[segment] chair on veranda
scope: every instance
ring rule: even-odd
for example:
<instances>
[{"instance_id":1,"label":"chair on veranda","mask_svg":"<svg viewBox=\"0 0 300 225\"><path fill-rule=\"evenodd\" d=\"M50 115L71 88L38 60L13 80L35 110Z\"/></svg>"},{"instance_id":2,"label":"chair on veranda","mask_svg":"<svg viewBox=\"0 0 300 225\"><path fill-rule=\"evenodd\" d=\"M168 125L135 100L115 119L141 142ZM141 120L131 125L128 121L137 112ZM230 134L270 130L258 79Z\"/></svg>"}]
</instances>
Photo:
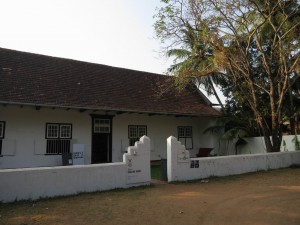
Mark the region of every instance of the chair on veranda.
<instances>
[{"instance_id":1,"label":"chair on veranda","mask_svg":"<svg viewBox=\"0 0 300 225\"><path fill-rule=\"evenodd\" d=\"M196 153L197 157L208 157L210 153L214 148L199 148L199 151L197 155Z\"/></svg>"}]
</instances>

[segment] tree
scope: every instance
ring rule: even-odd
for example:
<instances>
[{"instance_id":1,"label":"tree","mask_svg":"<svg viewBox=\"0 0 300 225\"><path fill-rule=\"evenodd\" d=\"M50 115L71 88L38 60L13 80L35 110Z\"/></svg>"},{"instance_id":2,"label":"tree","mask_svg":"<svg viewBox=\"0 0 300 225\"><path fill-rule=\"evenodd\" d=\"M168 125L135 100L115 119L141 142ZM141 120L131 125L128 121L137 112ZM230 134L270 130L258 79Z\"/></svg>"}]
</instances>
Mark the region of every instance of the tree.
<instances>
[{"instance_id":1,"label":"tree","mask_svg":"<svg viewBox=\"0 0 300 225\"><path fill-rule=\"evenodd\" d=\"M300 114L300 81L299 76L297 80L292 87L291 85L288 91L288 95L286 96L286 100L287 104L284 105L284 113L285 119L284 117L284 122L289 124L289 129L286 130L290 133L290 134L295 135L299 133L299 127L296 125L299 123L298 118Z\"/></svg>"},{"instance_id":2,"label":"tree","mask_svg":"<svg viewBox=\"0 0 300 225\"><path fill-rule=\"evenodd\" d=\"M216 90L215 85L219 83L219 76L216 74L209 74L206 76L198 76L206 66L210 64L213 57L212 52L212 48L204 43L206 42L201 40L201 36L192 27L187 21L186 23L186 28L181 30L183 34L185 48L172 48L167 51L167 57L175 57L174 64L169 68L169 72L179 79L179 84L183 84L185 85L191 82L195 82L199 86L203 86L207 94L209 95L213 94L216 98L223 111L224 111L224 107ZM197 27L199 31L200 27Z\"/></svg>"},{"instance_id":3,"label":"tree","mask_svg":"<svg viewBox=\"0 0 300 225\"><path fill-rule=\"evenodd\" d=\"M266 146L268 152L279 151L282 138L281 128L288 90L293 86L299 76L300 64L299 60L300 48L300 8L298 0L242 0L238 1L220 0L162 0L166 5L157 11L155 27L157 36L167 45L166 50L179 46L185 50L186 45L184 41L185 35L183 31L190 27L205 45L210 47L212 54L204 57L207 61L204 67L197 68L197 75L201 77L211 74L222 74L224 79L230 84L230 95L247 106L251 111L257 123L263 134ZM180 72L178 76L185 77Z\"/></svg>"},{"instance_id":4,"label":"tree","mask_svg":"<svg viewBox=\"0 0 300 225\"><path fill-rule=\"evenodd\" d=\"M250 130L245 121L240 120L231 114L228 114L224 113L223 115L216 120L216 124L213 126L209 127L205 129L204 133L208 133L208 132L219 135L220 136L219 145L220 147L220 141L223 140L229 143L230 142L235 141L235 153L237 156L238 152L238 146L244 145L248 142L243 138L250 135Z\"/></svg>"}]
</instances>

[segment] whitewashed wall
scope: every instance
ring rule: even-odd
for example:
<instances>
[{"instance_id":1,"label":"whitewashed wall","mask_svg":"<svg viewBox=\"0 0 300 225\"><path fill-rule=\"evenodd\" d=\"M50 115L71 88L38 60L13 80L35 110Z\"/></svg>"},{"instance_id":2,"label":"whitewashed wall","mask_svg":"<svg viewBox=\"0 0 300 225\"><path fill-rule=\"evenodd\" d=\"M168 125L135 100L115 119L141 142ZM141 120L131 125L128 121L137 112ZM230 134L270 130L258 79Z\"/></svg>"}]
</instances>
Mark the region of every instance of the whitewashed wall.
<instances>
[{"instance_id":1,"label":"whitewashed wall","mask_svg":"<svg viewBox=\"0 0 300 225\"><path fill-rule=\"evenodd\" d=\"M238 146L238 154L251 154L266 153L266 149L263 137L248 137L244 138L247 142L247 144L242 146ZM293 135L285 135L281 144L281 148L280 150L281 152L286 151L295 151L295 145L293 141L292 141L295 136ZM229 143L225 143L225 141L222 141L221 147L219 151L219 155L235 155L235 147L234 145L236 140ZM300 140L300 135L297 135L299 142ZM286 144L285 148L283 144L283 143L285 143L283 142L284 140ZM215 153L218 153L216 150Z\"/></svg>"},{"instance_id":2,"label":"whitewashed wall","mask_svg":"<svg viewBox=\"0 0 300 225\"><path fill-rule=\"evenodd\" d=\"M183 181L207 178L213 176L226 176L271 169L285 168L294 165L300 165L300 152L288 152L270 153L230 156L215 157L199 158L190 158L189 153L175 137L169 137L167 141L168 145L168 181Z\"/></svg>"},{"instance_id":3,"label":"whitewashed wall","mask_svg":"<svg viewBox=\"0 0 300 225\"><path fill-rule=\"evenodd\" d=\"M126 150L129 143L128 136L128 125L147 125L147 136L151 138L151 160L159 160L162 158L166 159L167 155L167 146L166 139L170 136L177 136L177 126L192 126L193 130L193 149L189 151L191 155L195 157L198 152L200 147L213 147L213 148L217 146L217 140L214 135L208 134L203 134L203 132L208 126L212 126L214 123L214 118L205 118L165 116L161 115L149 116L146 114L121 114L113 118L113 161L120 161L122 156L120 153Z\"/></svg>"},{"instance_id":4,"label":"whitewashed wall","mask_svg":"<svg viewBox=\"0 0 300 225\"><path fill-rule=\"evenodd\" d=\"M150 139L144 135L134 147L130 147L128 153L124 154L124 162L104 164L56 167L31 168L15 169L6 169L0 170L0 202L11 202L17 200L33 200L41 198L77 194L83 192L91 192L107 190L118 188L126 188L134 186L149 185L151 180L150 173Z\"/></svg>"},{"instance_id":5,"label":"whitewashed wall","mask_svg":"<svg viewBox=\"0 0 300 225\"><path fill-rule=\"evenodd\" d=\"M82 144L84 147L84 164L91 164L91 146L92 120L90 113L96 114L90 110L82 113L77 110L71 110L43 108L36 110L32 107L7 106L7 107L0 106L0 121L6 121L5 139L3 141L3 157L0 157L0 168L18 168L48 166L58 166L62 165L61 155L44 155L46 147L45 128L47 122L60 123L72 123L72 143L77 144ZM200 147L213 147L217 146L217 140L211 134L203 134L205 128L214 124L214 118L194 118L156 115L152 116L145 114L128 114L124 113L113 117L112 138L112 162L122 162L123 153L126 151L129 144L128 135L128 125L147 125L147 134L151 139L151 160L158 160L167 156L166 145L166 138L172 135L177 137L177 126L193 126L193 149L189 152L194 156L197 154ZM101 116L101 111L97 113Z\"/></svg>"},{"instance_id":6,"label":"whitewashed wall","mask_svg":"<svg viewBox=\"0 0 300 225\"><path fill-rule=\"evenodd\" d=\"M46 150L46 141L45 137L46 123L48 122L61 123L72 123L73 137L72 142L84 144L85 150L85 155L84 156L86 165L91 162L91 119L88 114L84 115L77 111L56 110L43 108L39 110L35 110L34 108L27 107L21 108L16 106L0 107L0 121L6 121L5 134L5 139L3 139L3 144L2 149L3 157L0 157L0 168L21 168L28 167L51 166L57 166L62 165L62 160L61 155L43 155Z\"/></svg>"}]
</instances>

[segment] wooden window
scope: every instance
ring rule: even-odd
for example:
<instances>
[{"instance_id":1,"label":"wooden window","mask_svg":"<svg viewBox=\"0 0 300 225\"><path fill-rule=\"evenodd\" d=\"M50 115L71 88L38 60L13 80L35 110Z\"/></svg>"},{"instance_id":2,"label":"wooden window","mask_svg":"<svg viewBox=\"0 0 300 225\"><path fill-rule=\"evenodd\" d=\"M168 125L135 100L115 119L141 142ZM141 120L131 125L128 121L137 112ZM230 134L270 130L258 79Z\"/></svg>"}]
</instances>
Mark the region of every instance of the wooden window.
<instances>
[{"instance_id":1,"label":"wooden window","mask_svg":"<svg viewBox=\"0 0 300 225\"><path fill-rule=\"evenodd\" d=\"M193 149L193 139L192 126L178 126L178 139L184 146L185 144L186 149Z\"/></svg>"},{"instance_id":2,"label":"wooden window","mask_svg":"<svg viewBox=\"0 0 300 225\"><path fill-rule=\"evenodd\" d=\"M0 121L0 155L2 155L2 140L4 139L5 133L5 121Z\"/></svg>"},{"instance_id":3,"label":"wooden window","mask_svg":"<svg viewBox=\"0 0 300 225\"><path fill-rule=\"evenodd\" d=\"M70 124L61 124L60 127L60 138L63 139L71 139L72 137L72 125Z\"/></svg>"},{"instance_id":4,"label":"wooden window","mask_svg":"<svg viewBox=\"0 0 300 225\"><path fill-rule=\"evenodd\" d=\"M47 126L46 138L48 139L52 138L57 139L59 138L59 124L49 124L45 125Z\"/></svg>"},{"instance_id":5,"label":"wooden window","mask_svg":"<svg viewBox=\"0 0 300 225\"><path fill-rule=\"evenodd\" d=\"M94 121L94 133L110 133L110 119L103 119L95 118Z\"/></svg>"},{"instance_id":6,"label":"wooden window","mask_svg":"<svg viewBox=\"0 0 300 225\"><path fill-rule=\"evenodd\" d=\"M47 123L46 126L46 137L47 141L46 150L46 154L57 154L70 153L70 147L72 136L72 124L62 123Z\"/></svg>"},{"instance_id":7,"label":"wooden window","mask_svg":"<svg viewBox=\"0 0 300 225\"><path fill-rule=\"evenodd\" d=\"M128 132L129 144L130 146L134 146L135 142L138 141L139 141L140 137L145 136L143 135L147 135L147 126L143 125L129 125L128 128Z\"/></svg>"}]
</instances>

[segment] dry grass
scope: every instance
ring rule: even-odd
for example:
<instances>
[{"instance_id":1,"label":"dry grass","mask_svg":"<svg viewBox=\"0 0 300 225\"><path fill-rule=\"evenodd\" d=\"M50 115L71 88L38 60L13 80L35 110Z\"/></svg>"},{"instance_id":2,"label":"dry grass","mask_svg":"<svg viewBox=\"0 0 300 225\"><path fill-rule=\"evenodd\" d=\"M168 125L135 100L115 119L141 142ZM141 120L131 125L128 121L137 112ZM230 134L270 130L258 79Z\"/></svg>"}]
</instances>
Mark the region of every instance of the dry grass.
<instances>
[{"instance_id":1,"label":"dry grass","mask_svg":"<svg viewBox=\"0 0 300 225\"><path fill-rule=\"evenodd\" d=\"M300 204L300 168L295 168L266 172L262 172L225 178L218 178L210 179L208 183L199 182L154 185L146 187L78 195L74 196L40 200L35 202L18 202L10 204L0 204L0 225L79 225L86 224L90 225L105 224L131 225L136 224L207 224L262 224L266 225L287 224L299 224L300 220L299 208Z\"/></svg>"}]
</instances>

